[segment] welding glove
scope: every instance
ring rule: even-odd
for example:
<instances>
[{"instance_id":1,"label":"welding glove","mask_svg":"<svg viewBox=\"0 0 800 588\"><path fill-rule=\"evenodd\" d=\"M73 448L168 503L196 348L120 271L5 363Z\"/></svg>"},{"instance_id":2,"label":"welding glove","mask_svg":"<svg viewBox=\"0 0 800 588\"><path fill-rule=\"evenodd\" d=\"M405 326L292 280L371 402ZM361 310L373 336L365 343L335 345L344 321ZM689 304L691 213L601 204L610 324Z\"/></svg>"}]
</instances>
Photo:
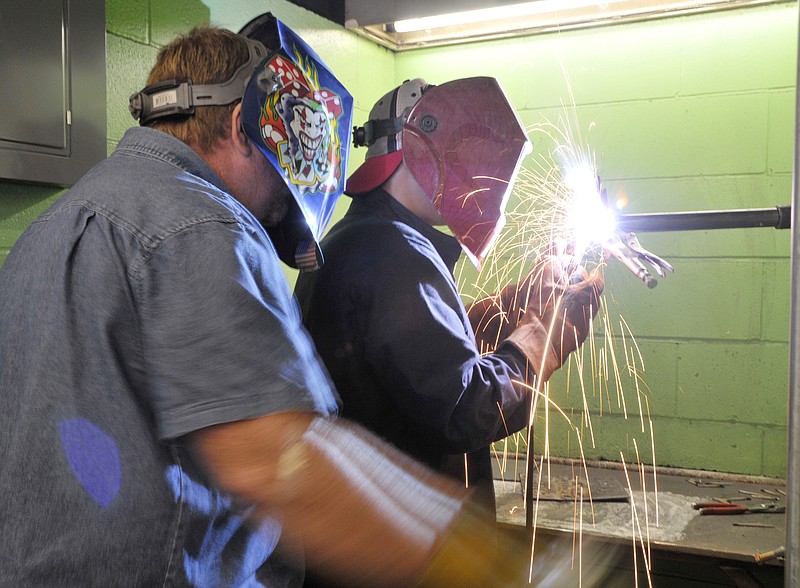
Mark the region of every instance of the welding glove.
<instances>
[{"instance_id":1,"label":"welding glove","mask_svg":"<svg viewBox=\"0 0 800 588\"><path fill-rule=\"evenodd\" d=\"M487 516L475 504L467 504L461 511L445 535L432 559L414 585L417 588L448 588L456 585L462 588L513 588L529 584L528 575L531 555L528 535L523 532L508 530L487 524Z\"/></svg>"},{"instance_id":2,"label":"welding glove","mask_svg":"<svg viewBox=\"0 0 800 588\"><path fill-rule=\"evenodd\" d=\"M508 342L524 354L541 381L546 381L564 362L569 354L577 349L587 336L591 327L591 322L597 311L604 284L602 274L598 268L590 274L582 267L575 264L573 257L554 246L539 261L527 277L519 283L507 286L496 296L478 302L470 307L468 313L476 333L476 341L480 348L495 348L499 342Z\"/></svg>"},{"instance_id":3,"label":"welding glove","mask_svg":"<svg viewBox=\"0 0 800 588\"><path fill-rule=\"evenodd\" d=\"M554 300L565 293L567 284L564 274L570 274L571 281L576 282L586 278L586 271L576 263L567 246L560 241L554 241L540 258L535 266L525 278L519 282L508 285L497 293L480 299L471 304L467 312L479 348L483 353L492 351L515 330L519 322L526 314L532 312L545 321L549 320Z\"/></svg>"},{"instance_id":4,"label":"welding glove","mask_svg":"<svg viewBox=\"0 0 800 588\"><path fill-rule=\"evenodd\" d=\"M568 274L562 262L557 257L544 260L541 264L542 271L539 279L534 277L527 308L514 329L505 340L525 355L541 382L547 381L555 370L562 366L569 354L578 349L588 335L599 305L599 298L604 287L603 276L599 269L594 270L590 276L583 267Z\"/></svg>"},{"instance_id":5,"label":"welding glove","mask_svg":"<svg viewBox=\"0 0 800 588\"><path fill-rule=\"evenodd\" d=\"M534 272L530 272L521 282L507 285L496 294L479 299L472 303L467 310L467 314L474 332L477 346L482 353L490 352L497 348L500 342L507 338L516 327L520 319L524 315L532 289Z\"/></svg>"}]
</instances>

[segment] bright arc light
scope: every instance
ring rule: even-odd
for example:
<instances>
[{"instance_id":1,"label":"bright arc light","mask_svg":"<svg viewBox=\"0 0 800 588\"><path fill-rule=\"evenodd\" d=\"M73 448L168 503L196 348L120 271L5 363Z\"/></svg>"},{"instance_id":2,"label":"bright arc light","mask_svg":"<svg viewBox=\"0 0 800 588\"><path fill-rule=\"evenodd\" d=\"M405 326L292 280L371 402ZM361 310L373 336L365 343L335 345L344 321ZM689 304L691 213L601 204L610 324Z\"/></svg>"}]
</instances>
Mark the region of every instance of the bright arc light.
<instances>
[{"instance_id":1,"label":"bright arc light","mask_svg":"<svg viewBox=\"0 0 800 588\"><path fill-rule=\"evenodd\" d=\"M567 229L575 245L576 254L582 255L592 244L598 244L607 240L614 233L616 226L616 218L613 212L602 199L595 168L588 164L583 163L566 170L564 177L564 184L571 193L566 207Z\"/></svg>"}]
</instances>

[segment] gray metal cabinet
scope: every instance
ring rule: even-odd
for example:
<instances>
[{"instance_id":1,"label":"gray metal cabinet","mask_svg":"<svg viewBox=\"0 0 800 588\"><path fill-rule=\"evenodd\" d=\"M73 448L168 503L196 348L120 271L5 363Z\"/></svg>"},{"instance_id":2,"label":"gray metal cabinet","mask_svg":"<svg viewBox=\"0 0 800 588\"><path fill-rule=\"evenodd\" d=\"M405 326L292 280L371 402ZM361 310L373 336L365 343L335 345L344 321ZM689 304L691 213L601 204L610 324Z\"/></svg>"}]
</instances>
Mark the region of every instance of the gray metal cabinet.
<instances>
[{"instance_id":1,"label":"gray metal cabinet","mask_svg":"<svg viewBox=\"0 0 800 588\"><path fill-rule=\"evenodd\" d=\"M0 0L0 179L61 185L71 185L92 166L106 156L106 87L105 8L103 0Z\"/></svg>"}]
</instances>

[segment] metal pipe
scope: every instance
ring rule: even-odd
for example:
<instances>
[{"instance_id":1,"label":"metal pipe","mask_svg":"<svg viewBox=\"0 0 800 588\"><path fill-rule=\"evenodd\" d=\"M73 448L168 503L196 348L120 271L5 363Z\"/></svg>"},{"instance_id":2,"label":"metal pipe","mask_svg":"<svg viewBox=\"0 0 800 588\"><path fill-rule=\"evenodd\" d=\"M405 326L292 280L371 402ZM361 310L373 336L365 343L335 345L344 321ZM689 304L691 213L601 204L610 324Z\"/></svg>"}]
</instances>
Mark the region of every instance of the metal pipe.
<instances>
[{"instance_id":1,"label":"metal pipe","mask_svg":"<svg viewBox=\"0 0 800 588\"><path fill-rule=\"evenodd\" d=\"M535 496L533 490L534 481L533 476L535 465L533 460L534 456L534 452L532 447L533 433L529 437L531 441L526 456L526 480L525 485L526 525L526 529L533 530L534 509L534 505ZM533 422L528 426L533 427Z\"/></svg>"},{"instance_id":2,"label":"metal pipe","mask_svg":"<svg viewBox=\"0 0 800 588\"><path fill-rule=\"evenodd\" d=\"M668 213L651 213L620 215L617 219L617 228L626 232L648 232L721 229L740 228L769 227L780 229L791 228L792 207L787 205L761 209L747 209L712 211L703 211Z\"/></svg>"},{"instance_id":3,"label":"metal pipe","mask_svg":"<svg viewBox=\"0 0 800 588\"><path fill-rule=\"evenodd\" d=\"M800 304L798 285L800 278L800 220L798 211L800 200L800 45L798 48L795 119L794 167L793 171L791 257L789 363L787 465L787 497L784 588L796 588L800 583L800 562L798 558L798 546L800 542L800 458L800 373L800 325L798 325ZM798 36L800 36L800 22L798 22Z\"/></svg>"}]
</instances>

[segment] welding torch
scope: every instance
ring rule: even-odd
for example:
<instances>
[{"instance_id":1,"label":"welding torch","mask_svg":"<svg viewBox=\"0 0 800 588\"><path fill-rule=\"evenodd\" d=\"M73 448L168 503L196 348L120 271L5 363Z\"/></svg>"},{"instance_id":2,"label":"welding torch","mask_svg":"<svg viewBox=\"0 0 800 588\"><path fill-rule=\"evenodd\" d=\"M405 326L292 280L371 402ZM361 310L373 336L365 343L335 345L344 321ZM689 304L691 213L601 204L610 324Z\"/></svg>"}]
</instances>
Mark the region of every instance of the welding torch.
<instances>
[{"instance_id":1,"label":"welding torch","mask_svg":"<svg viewBox=\"0 0 800 588\"><path fill-rule=\"evenodd\" d=\"M604 251L604 258L613 257L617 259L649 288L654 288L657 284L657 280L653 277L645 263L650 264L659 277L665 277L665 271L673 272L675 270L668 262L643 248L636 235L629 229L621 228L619 217L615 222L616 227L605 240L599 243ZM607 190L603 186L599 176L595 177L597 193L601 204L608 211L610 210Z\"/></svg>"}]
</instances>

